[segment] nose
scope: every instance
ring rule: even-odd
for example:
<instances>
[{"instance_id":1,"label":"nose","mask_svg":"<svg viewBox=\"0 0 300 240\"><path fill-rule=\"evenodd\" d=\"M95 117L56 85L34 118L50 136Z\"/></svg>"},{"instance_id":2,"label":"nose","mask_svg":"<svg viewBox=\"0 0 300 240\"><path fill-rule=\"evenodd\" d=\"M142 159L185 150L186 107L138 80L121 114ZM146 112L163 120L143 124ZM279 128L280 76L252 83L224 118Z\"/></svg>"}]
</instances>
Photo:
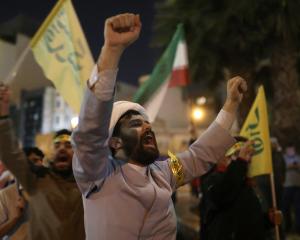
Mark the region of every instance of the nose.
<instances>
[{"instance_id":1,"label":"nose","mask_svg":"<svg viewBox=\"0 0 300 240\"><path fill-rule=\"evenodd\" d=\"M150 123L145 121L143 125L144 132L145 131L151 131L151 124Z\"/></svg>"},{"instance_id":2,"label":"nose","mask_svg":"<svg viewBox=\"0 0 300 240\"><path fill-rule=\"evenodd\" d=\"M62 142L60 142L57 148L58 151L65 150L66 148L64 143Z\"/></svg>"}]
</instances>

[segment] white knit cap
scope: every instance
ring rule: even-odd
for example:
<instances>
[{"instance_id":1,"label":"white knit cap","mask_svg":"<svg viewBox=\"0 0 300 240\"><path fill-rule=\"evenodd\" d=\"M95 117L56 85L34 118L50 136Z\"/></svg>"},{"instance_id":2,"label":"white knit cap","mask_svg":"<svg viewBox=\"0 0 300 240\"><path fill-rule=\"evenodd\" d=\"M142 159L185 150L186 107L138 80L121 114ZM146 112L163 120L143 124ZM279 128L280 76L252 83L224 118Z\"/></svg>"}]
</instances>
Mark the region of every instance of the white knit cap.
<instances>
[{"instance_id":1,"label":"white knit cap","mask_svg":"<svg viewBox=\"0 0 300 240\"><path fill-rule=\"evenodd\" d=\"M139 112L145 119L145 120L149 121L149 118L147 114L145 109L140 105L136 103L127 101L118 101L114 103L112 112L111 117L109 128L109 138L111 137L116 124L120 118L123 114L130 110L133 110Z\"/></svg>"}]
</instances>

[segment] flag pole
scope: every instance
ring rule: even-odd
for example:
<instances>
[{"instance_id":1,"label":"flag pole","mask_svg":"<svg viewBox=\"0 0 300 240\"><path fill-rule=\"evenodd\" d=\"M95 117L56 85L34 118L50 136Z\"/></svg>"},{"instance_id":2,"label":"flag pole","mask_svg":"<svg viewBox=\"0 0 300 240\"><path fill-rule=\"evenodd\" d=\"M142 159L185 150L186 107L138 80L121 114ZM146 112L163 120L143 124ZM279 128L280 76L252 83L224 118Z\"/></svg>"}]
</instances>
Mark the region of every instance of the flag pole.
<instances>
[{"instance_id":1,"label":"flag pole","mask_svg":"<svg viewBox=\"0 0 300 240\"><path fill-rule=\"evenodd\" d=\"M276 193L275 189L274 176L273 171L270 175L271 191L272 195L272 199L274 211L278 210L277 209ZM280 240L279 229L279 225L275 224L275 238L276 240ZM275 219L275 214L274 217Z\"/></svg>"},{"instance_id":2,"label":"flag pole","mask_svg":"<svg viewBox=\"0 0 300 240\"><path fill-rule=\"evenodd\" d=\"M11 82L15 77L16 76L19 69L23 62L24 62L25 58L30 51L30 44L28 44L21 54L18 58L18 59L15 64L12 68L7 76L3 81L3 83L7 85L7 84L11 83Z\"/></svg>"}]
</instances>

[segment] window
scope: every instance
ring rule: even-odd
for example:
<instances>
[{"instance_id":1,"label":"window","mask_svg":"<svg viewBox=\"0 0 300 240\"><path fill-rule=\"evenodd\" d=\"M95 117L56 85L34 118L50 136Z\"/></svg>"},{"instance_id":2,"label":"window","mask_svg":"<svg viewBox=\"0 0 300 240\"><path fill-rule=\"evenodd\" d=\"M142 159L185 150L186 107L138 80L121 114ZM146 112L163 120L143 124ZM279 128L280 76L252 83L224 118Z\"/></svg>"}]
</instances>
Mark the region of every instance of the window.
<instances>
[{"instance_id":1,"label":"window","mask_svg":"<svg viewBox=\"0 0 300 240\"><path fill-rule=\"evenodd\" d=\"M55 118L55 123L58 124L60 123L60 118L61 117L57 116Z\"/></svg>"}]
</instances>

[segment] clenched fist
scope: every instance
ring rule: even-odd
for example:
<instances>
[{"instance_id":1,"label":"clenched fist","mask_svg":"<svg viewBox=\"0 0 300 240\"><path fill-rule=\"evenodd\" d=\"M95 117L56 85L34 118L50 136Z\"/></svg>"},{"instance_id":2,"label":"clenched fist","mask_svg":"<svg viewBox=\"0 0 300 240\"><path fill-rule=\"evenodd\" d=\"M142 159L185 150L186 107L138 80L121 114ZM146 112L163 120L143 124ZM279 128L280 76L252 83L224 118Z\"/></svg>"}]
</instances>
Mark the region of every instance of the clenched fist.
<instances>
[{"instance_id":1,"label":"clenched fist","mask_svg":"<svg viewBox=\"0 0 300 240\"><path fill-rule=\"evenodd\" d=\"M120 14L107 19L105 23L104 35L105 39L105 46L109 47L118 48L124 49L135 41L139 36L141 29L141 23L139 15L137 15L129 13L124 13L126 14Z\"/></svg>"},{"instance_id":2,"label":"clenched fist","mask_svg":"<svg viewBox=\"0 0 300 240\"><path fill-rule=\"evenodd\" d=\"M227 99L231 101L240 103L242 101L243 95L247 90L247 85L246 81L242 78L238 76L237 76L230 79L227 84Z\"/></svg>"},{"instance_id":3,"label":"clenched fist","mask_svg":"<svg viewBox=\"0 0 300 240\"><path fill-rule=\"evenodd\" d=\"M247 85L246 81L242 78L238 76L235 77L230 79L227 83L227 98L223 108L226 111L233 114L236 112L239 105L243 98L244 93L247 91Z\"/></svg>"}]
</instances>

